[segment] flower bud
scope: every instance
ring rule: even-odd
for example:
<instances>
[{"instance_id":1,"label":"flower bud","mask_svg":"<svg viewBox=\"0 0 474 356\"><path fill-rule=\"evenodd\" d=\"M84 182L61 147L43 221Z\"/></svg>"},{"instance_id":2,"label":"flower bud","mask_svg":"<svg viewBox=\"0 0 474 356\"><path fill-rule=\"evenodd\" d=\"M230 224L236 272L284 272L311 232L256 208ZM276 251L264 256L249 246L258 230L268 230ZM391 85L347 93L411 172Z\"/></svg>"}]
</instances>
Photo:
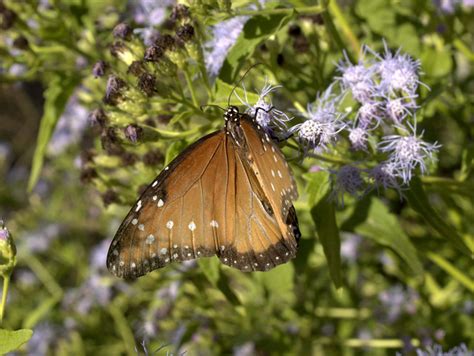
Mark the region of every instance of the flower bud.
<instances>
[{"instance_id":1,"label":"flower bud","mask_svg":"<svg viewBox=\"0 0 474 356\"><path fill-rule=\"evenodd\" d=\"M137 125L135 124L130 124L132 125L128 125L124 130L124 133L127 139L133 143L137 143L143 132L143 129Z\"/></svg>"},{"instance_id":2,"label":"flower bud","mask_svg":"<svg viewBox=\"0 0 474 356\"><path fill-rule=\"evenodd\" d=\"M152 62L156 62L161 58L162 58L164 54L163 50L160 46L154 45L152 45L145 50L145 54L144 57L145 61Z\"/></svg>"},{"instance_id":3,"label":"flower bud","mask_svg":"<svg viewBox=\"0 0 474 356\"><path fill-rule=\"evenodd\" d=\"M119 23L113 30L113 36L124 40L129 40L131 37L132 33L132 29L128 24L124 23Z\"/></svg>"},{"instance_id":4,"label":"flower bud","mask_svg":"<svg viewBox=\"0 0 474 356\"><path fill-rule=\"evenodd\" d=\"M195 33L194 27L192 25L188 24L187 24L180 27L176 30L176 36L184 42L188 42L189 41L194 37Z\"/></svg>"},{"instance_id":5,"label":"flower bud","mask_svg":"<svg viewBox=\"0 0 474 356\"><path fill-rule=\"evenodd\" d=\"M10 234L8 229L4 226L3 221L0 220L0 276L4 278L8 278L11 274L13 269L16 264L16 248L13 240Z\"/></svg>"},{"instance_id":6,"label":"flower bud","mask_svg":"<svg viewBox=\"0 0 474 356\"><path fill-rule=\"evenodd\" d=\"M153 75L149 73L144 73L139 77L138 84L138 88L143 92L149 97L150 97L156 93L156 77Z\"/></svg>"},{"instance_id":7,"label":"flower bud","mask_svg":"<svg viewBox=\"0 0 474 356\"><path fill-rule=\"evenodd\" d=\"M105 75L105 72L108 66L106 62L102 60L99 60L94 66L92 72L95 78L102 77Z\"/></svg>"}]
</instances>

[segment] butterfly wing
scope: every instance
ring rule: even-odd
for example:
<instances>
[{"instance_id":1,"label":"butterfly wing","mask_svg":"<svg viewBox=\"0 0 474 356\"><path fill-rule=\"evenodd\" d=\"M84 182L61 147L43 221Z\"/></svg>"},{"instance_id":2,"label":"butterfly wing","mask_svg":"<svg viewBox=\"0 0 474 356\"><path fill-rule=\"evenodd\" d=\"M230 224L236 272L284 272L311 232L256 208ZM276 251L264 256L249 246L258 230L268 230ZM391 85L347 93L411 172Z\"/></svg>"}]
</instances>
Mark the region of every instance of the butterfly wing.
<instances>
[{"instance_id":1,"label":"butterfly wing","mask_svg":"<svg viewBox=\"0 0 474 356\"><path fill-rule=\"evenodd\" d=\"M246 271L265 271L286 262L295 256L297 249L297 244L300 234L295 212L291 201L297 198L297 190L290 170L285 159L278 146L254 124L250 116L242 115L241 126L245 144L236 145L233 141L229 140L234 146L234 156L229 161L235 165L234 171L235 193L228 196L227 206L235 205L235 215L228 218L234 219L234 231L228 232L224 250L220 252L220 258L222 262L230 266Z\"/></svg>"},{"instance_id":2,"label":"butterfly wing","mask_svg":"<svg viewBox=\"0 0 474 356\"><path fill-rule=\"evenodd\" d=\"M218 167L225 152L224 139L226 134L221 130L204 137L190 146L165 168L147 188L130 211L119 228L110 246L107 258L107 267L116 276L126 278L136 278L150 271L164 266L173 261L182 261L215 254L216 246L214 220L224 221L223 211L215 209L225 205L221 184L215 184L222 167Z\"/></svg>"},{"instance_id":3,"label":"butterfly wing","mask_svg":"<svg viewBox=\"0 0 474 356\"><path fill-rule=\"evenodd\" d=\"M238 141L229 131L221 130L204 137L186 149L160 174L144 192L123 221L110 247L107 259L107 266L115 275L125 278L135 278L175 261L183 261L217 254L223 263L244 271L264 271L286 262L295 255L299 236L298 224L291 200L296 198L296 188L285 160L278 147L260 132L248 116L243 115L239 130L242 141Z\"/></svg>"}]
</instances>

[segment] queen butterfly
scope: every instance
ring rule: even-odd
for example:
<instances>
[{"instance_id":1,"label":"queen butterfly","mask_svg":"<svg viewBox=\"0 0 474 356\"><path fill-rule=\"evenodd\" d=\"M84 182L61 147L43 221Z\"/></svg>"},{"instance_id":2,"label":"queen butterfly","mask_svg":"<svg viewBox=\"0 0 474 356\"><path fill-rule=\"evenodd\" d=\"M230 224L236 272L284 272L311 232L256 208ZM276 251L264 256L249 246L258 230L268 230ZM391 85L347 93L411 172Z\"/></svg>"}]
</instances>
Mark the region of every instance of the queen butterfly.
<instances>
[{"instance_id":1,"label":"queen butterfly","mask_svg":"<svg viewBox=\"0 0 474 356\"><path fill-rule=\"evenodd\" d=\"M224 115L225 127L202 138L187 148L170 163L146 189L121 224L108 251L107 267L114 275L128 279L135 278L175 261L182 261L216 255L225 264L243 271L266 271L295 257L300 234L296 214L292 203L297 197L297 189L288 164L279 148L257 122L256 118L240 112L236 106L229 106Z\"/></svg>"}]
</instances>

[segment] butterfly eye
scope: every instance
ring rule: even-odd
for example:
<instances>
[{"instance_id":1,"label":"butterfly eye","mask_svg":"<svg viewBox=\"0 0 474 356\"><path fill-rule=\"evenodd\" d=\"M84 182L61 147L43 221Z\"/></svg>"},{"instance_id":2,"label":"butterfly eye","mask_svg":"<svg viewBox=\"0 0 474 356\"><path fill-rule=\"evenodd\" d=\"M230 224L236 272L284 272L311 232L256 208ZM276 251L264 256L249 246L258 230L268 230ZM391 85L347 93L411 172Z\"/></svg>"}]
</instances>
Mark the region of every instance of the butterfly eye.
<instances>
[{"instance_id":1,"label":"butterfly eye","mask_svg":"<svg viewBox=\"0 0 474 356\"><path fill-rule=\"evenodd\" d=\"M257 128L253 118L245 114L240 114L237 107L229 106L224 115L226 120L239 121L202 138L182 152L145 190L122 223L110 247L107 259L108 268L117 276L125 278L135 278L171 263L216 255L226 265L245 271L266 271L295 257L300 232L292 202L297 196L296 187L286 160L278 147Z\"/></svg>"}]
</instances>

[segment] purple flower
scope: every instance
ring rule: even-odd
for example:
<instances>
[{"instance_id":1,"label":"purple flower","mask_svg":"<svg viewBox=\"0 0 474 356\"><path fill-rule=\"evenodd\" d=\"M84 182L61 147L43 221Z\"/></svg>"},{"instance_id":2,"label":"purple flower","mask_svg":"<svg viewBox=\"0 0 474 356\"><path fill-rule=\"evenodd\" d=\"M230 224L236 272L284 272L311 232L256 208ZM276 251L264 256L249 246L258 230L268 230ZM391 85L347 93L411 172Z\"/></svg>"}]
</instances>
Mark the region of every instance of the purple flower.
<instances>
[{"instance_id":1,"label":"purple flower","mask_svg":"<svg viewBox=\"0 0 474 356\"><path fill-rule=\"evenodd\" d=\"M356 118L358 122L358 126L362 128L367 129L374 123L373 129L379 125L383 118L380 115L380 102L374 101L367 101L361 105L357 113Z\"/></svg>"},{"instance_id":2,"label":"purple flower","mask_svg":"<svg viewBox=\"0 0 474 356\"><path fill-rule=\"evenodd\" d=\"M285 130L286 128L286 123L291 119L283 112L275 108L272 103L271 99L267 99L270 93L280 87L279 85L275 86L269 85L266 78L265 84L260 93L257 102L253 105L250 104L247 96L247 93L244 86L244 92L245 98L242 100L236 92L236 95L242 103L248 108L247 113L251 116L256 116L256 121L264 130L270 134L273 134L274 129Z\"/></svg>"},{"instance_id":3,"label":"purple flower","mask_svg":"<svg viewBox=\"0 0 474 356\"><path fill-rule=\"evenodd\" d=\"M360 198L364 189L365 184L361 174L361 170L357 167L350 165L346 165L337 170L330 170L331 175L330 177L332 189L331 196L332 199L338 202L341 206L344 205L344 199L343 197L346 192L353 196Z\"/></svg>"},{"instance_id":4,"label":"purple flower","mask_svg":"<svg viewBox=\"0 0 474 356\"><path fill-rule=\"evenodd\" d=\"M388 49L385 43L385 52L383 56L381 56L375 52L371 52L380 60L375 66L380 78L380 87L381 91L392 95L398 93L405 93L411 96L415 94L419 84L423 84L419 79L418 73L421 64L419 60L415 60L406 54L401 54L400 49L394 54Z\"/></svg>"},{"instance_id":5,"label":"purple flower","mask_svg":"<svg viewBox=\"0 0 474 356\"><path fill-rule=\"evenodd\" d=\"M422 175L427 172L426 161L434 161L433 155L441 146L436 143L432 144L425 142L421 138L416 135L416 128L409 125L414 132L410 135L394 135L384 136L383 139L378 145L380 152L389 152L390 156L389 160L394 164L394 169L406 185L411 179L413 170L419 167Z\"/></svg>"},{"instance_id":6,"label":"purple flower","mask_svg":"<svg viewBox=\"0 0 474 356\"><path fill-rule=\"evenodd\" d=\"M401 195L401 188L397 178L398 176L395 163L390 161L386 161L379 164L373 168L368 171L369 176L373 181L374 187L379 191L381 187L385 189L391 188L397 190Z\"/></svg>"},{"instance_id":7,"label":"purple flower","mask_svg":"<svg viewBox=\"0 0 474 356\"><path fill-rule=\"evenodd\" d=\"M207 71L211 76L217 76L227 55L228 52L239 36L242 31L245 24L249 18L248 16L237 16L225 21L220 22L212 28L212 39L204 45L205 51L205 60Z\"/></svg>"},{"instance_id":8,"label":"purple flower","mask_svg":"<svg viewBox=\"0 0 474 356\"><path fill-rule=\"evenodd\" d=\"M317 99L315 104L308 104L307 109L307 113L303 114L308 118L302 123L294 126L289 131L293 133L297 131L299 140L305 151L318 148L322 150L326 150L328 145L336 140L339 134L348 124L342 121L343 115L336 110L336 104L340 98L336 97L331 94L332 87L329 87L323 95Z\"/></svg>"},{"instance_id":9,"label":"purple flower","mask_svg":"<svg viewBox=\"0 0 474 356\"><path fill-rule=\"evenodd\" d=\"M375 88L375 84L373 79L374 71L374 67L367 63L362 58L357 65L352 64L348 58L346 53L344 53L345 59L337 64L337 68L342 75L338 79L341 83L343 90L347 90L351 92L354 99L361 103L363 103L370 99Z\"/></svg>"},{"instance_id":10,"label":"purple flower","mask_svg":"<svg viewBox=\"0 0 474 356\"><path fill-rule=\"evenodd\" d=\"M412 116L414 111L417 109L416 102L414 101L414 97L400 97L398 98L387 98L385 102L385 109L386 115L396 123L401 123L405 118L408 115Z\"/></svg>"},{"instance_id":11,"label":"purple flower","mask_svg":"<svg viewBox=\"0 0 474 356\"><path fill-rule=\"evenodd\" d=\"M359 127L357 127L349 129L349 139L351 143L351 147L355 150L366 150L367 146L368 135L368 131L363 128Z\"/></svg>"}]
</instances>

